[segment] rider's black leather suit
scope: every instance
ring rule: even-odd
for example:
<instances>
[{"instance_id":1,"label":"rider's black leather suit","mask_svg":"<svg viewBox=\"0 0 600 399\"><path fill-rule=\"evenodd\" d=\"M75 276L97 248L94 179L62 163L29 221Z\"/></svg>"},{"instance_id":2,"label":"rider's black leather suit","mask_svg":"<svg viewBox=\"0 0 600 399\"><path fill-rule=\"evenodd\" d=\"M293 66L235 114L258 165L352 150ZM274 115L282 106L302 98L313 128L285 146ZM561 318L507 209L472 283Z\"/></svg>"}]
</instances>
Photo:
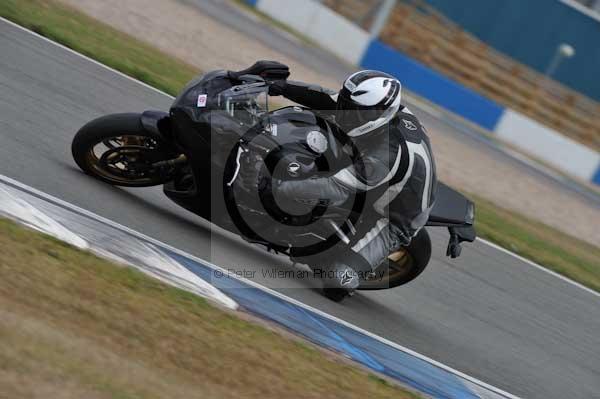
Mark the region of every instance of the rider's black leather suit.
<instances>
[{"instance_id":1,"label":"rider's black leather suit","mask_svg":"<svg viewBox=\"0 0 600 399\"><path fill-rule=\"evenodd\" d=\"M376 267L393 251L410 243L411 239L426 223L434 202L437 183L435 165L429 140L422 125L408 109L402 106L394 118L386 125L374 131L352 139L358 154L354 154L355 164L343 169L331 177L281 182L274 187L277 196L304 203L325 198L335 205L342 204L358 191L367 191L367 203L373 211L372 217L367 217L366 228L361 228L353 237L349 237L351 250L365 260L372 270ZM336 94L320 87L299 82L288 81L277 89L274 94L280 94L295 102L326 114L334 114L336 106Z\"/></svg>"}]
</instances>

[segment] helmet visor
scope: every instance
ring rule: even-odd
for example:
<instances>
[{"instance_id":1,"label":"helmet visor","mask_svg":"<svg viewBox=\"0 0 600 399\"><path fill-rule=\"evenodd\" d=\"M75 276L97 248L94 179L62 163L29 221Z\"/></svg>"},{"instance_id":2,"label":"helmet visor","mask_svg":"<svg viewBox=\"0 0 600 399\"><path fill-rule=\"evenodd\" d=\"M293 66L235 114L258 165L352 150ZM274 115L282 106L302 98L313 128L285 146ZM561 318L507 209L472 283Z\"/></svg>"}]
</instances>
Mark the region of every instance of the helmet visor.
<instances>
[{"instance_id":1,"label":"helmet visor","mask_svg":"<svg viewBox=\"0 0 600 399\"><path fill-rule=\"evenodd\" d=\"M336 122L343 131L347 133L354 129L376 120L380 118L385 111L384 109L379 109L376 107L364 107L357 104L344 96L340 95L337 101L336 118Z\"/></svg>"}]
</instances>

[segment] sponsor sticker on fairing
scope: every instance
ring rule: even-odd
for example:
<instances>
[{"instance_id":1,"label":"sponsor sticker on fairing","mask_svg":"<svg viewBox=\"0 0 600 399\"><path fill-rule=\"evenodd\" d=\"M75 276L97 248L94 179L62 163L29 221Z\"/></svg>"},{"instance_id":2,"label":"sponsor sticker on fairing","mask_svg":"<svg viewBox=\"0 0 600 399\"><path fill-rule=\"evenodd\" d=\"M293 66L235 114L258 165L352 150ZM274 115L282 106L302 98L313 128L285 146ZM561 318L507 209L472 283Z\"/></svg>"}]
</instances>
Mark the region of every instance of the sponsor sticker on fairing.
<instances>
[{"instance_id":1,"label":"sponsor sticker on fairing","mask_svg":"<svg viewBox=\"0 0 600 399\"><path fill-rule=\"evenodd\" d=\"M207 103L207 94L202 94L198 95L197 103L197 107L201 108L206 107Z\"/></svg>"}]
</instances>

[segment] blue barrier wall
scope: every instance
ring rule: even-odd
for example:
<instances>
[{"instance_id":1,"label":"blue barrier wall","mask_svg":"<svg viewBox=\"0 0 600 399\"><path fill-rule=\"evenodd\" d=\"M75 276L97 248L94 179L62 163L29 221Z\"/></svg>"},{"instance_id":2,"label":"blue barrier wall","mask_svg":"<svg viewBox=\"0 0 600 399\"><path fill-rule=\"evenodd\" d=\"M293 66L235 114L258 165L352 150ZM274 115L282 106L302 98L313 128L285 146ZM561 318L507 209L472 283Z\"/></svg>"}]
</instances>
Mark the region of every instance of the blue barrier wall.
<instances>
[{"instance_id":1,"label":"blue barrier wall","mask_svg":"<svg viewBox=\"0 0 600 399\"><path fill-rule=\"evenodd\" d=\"M402 54L398 51L377 40L370 44L361 62L361 66L371 69L381 70L398 77L406 88L415 93L426 98L431 101L487 129L493 131L504 109L494 102L437 73L429 68Z\"/></svg>"},{"instance_id":2,"label":"blue barrier wall","mask_svg":"<svg viewBox=\"0 0 600 399\"><path fill-rule=\"evenodd\" d=\"M599 165L597 170L595 174L592 179L592 182L598 185L600 185L600 165Z\"/></svg>"},{"instance_id":3,"label":"blue barrier wall","mask_svg":"<svg viewBox=\"0 0 600 399\"><path fill-rule=\"evenodd\" d=\"M557 0L425 0L431 5L491 46L519 61L539 71L544 72L551 60L558 45L565 42L574 46L577 52L576 56L563 62L553 76L557 80L595 99L600 100L600 25L599 21Z\"/></svg>"}]
</instances>

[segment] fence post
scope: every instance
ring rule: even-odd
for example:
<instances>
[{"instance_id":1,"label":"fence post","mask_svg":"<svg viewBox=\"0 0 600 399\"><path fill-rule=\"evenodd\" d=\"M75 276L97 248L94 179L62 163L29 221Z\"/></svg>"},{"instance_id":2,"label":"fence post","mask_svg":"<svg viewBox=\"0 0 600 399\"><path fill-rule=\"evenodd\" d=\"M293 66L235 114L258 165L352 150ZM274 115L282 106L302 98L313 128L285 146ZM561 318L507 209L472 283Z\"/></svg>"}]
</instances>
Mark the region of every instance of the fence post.
<instances>
[{"instance_id":1,"label":"fence post","mask_svg":"<svg viewBox=\"0 0 600 399\"><path fill-rule=\"evenodd\" d=\"M385 26L396 4L397 0L384 0L375 16L374 21L370 29L370 35L372 39L378 38Z\"/></svg>"}]
</instances>

